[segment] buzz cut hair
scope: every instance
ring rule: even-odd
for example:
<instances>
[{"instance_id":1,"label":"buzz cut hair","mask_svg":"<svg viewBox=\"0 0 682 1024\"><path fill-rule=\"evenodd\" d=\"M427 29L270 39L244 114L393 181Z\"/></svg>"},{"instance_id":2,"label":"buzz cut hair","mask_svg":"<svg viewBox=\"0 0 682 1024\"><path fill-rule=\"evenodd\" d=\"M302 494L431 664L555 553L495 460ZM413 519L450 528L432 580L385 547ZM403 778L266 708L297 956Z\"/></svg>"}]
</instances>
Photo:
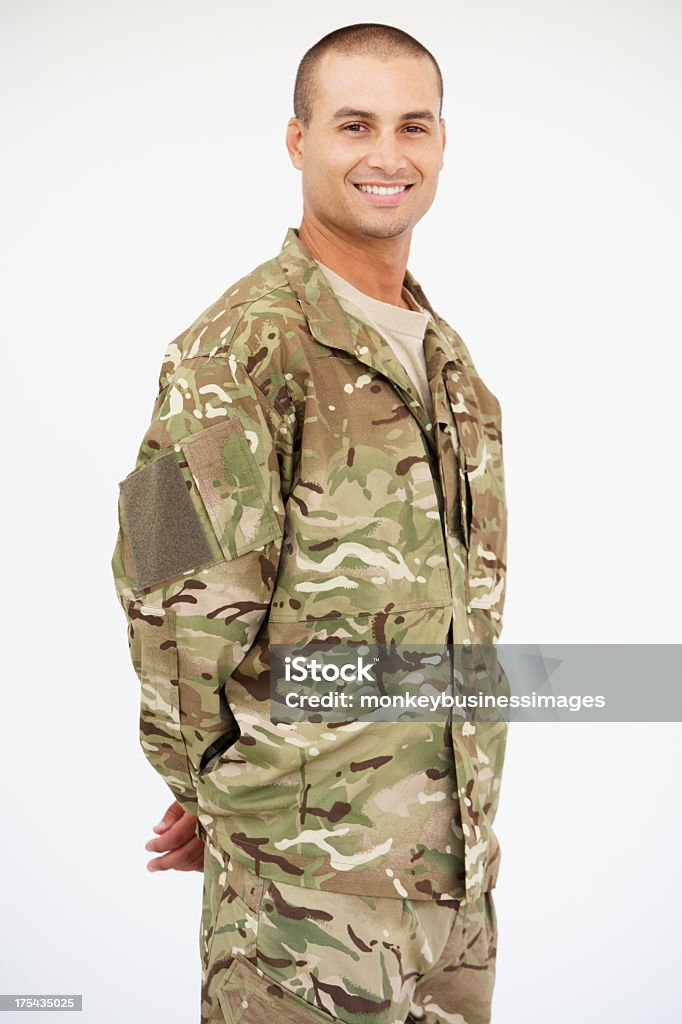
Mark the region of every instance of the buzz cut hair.
<instances>
[{"instance_id":1,"label":"buzz cut hair","mask_svg":"<svg viewBox=\"0 0 682 1024\"><path fill-rule=\"evenodd\" d=\"M372 56L384 61L398 56L409 56L429 59L436 72L440 96L439 117L442 110L443 94L443 80L439 65L429 50L411 35L395 27L377 23L359 23L342 27L327 34L306 51L298 66L294 89L294 114L306 128L311 122L317 67L326 53L334 52L349 56L355 55Z\"/></svg>"}]
</instances>

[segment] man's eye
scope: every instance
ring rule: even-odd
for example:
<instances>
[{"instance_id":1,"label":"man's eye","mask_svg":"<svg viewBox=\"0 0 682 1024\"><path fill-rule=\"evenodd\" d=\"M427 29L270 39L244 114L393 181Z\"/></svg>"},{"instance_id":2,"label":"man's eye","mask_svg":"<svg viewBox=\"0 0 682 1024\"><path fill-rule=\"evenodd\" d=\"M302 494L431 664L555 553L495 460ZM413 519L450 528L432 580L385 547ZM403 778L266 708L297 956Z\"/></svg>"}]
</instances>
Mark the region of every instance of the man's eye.
<instances>
[{"instance_id":1,"label":"man's eye","mask_svg":"<svg viewBox=\"0 0 682 1024\"><path fill-rule=\"evenodd\" d=\"M357 123L353 123L351 124L345 125L343 131L347 131L355 129L364 129L364 125ZM357 131L353 133L358 133Z\"/></svg>"},{"instance_id":2,"label":"man's eye","mask_svg":"<svg viewBox=\"0 0 682 1024\"><path fill-rule=\"evenodd\" d=\"M405 129L411 133L424 133L425 129L418 125L407 125Z\"/></svg>"}]
</instances>

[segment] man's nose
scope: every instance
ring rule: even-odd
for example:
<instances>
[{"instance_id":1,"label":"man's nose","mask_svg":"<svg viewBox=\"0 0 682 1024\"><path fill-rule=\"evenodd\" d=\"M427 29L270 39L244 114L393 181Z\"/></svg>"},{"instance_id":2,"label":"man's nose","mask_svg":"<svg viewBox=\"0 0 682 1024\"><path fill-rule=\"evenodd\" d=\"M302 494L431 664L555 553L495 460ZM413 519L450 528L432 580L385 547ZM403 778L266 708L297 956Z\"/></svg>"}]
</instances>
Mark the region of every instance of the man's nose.
<instances>
[{"instance_id":1,"label":"man's nose","mask_svg":"<svg viewBox=\"0 0 682 1024\"><path fill-rule=\"evenodd\" d=\"M369 166L383 171L388 175L394 175L400 170L407 166L407 161L402 152L399 141L393 132L385 132L376 135L371 150L366 159Z\"/></svg>"}]
</instances>

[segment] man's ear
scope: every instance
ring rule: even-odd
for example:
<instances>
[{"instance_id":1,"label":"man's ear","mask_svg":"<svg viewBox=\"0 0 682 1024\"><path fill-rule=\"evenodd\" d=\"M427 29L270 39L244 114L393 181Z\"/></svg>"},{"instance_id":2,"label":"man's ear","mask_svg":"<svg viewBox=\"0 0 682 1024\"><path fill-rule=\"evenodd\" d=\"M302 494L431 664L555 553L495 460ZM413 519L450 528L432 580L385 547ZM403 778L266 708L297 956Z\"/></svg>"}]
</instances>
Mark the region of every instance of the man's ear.
<instances>
[{"instance_id":1,"label":"man's ear","mask_svg":"<svg viewBox=\"0 0 682 1024\"><path fill-rule=\"evenodd\" d=\"M292 164L301 171L303 164L304 136L304 129L300 120L296 117L292 117L287 124L286 135L286 144Z\"/></svg>"},{"instance_id":2,"label":"man's ear","mask_svg":"<svg viewBox=\"0 0 682 1024\"><path fill-rule=\"evenodd\" d=\"M446 141L446 128L445 121L442 117L440 120L440 126L442 145L442 150L445 151Z\"/></svg>"}]
</instances>

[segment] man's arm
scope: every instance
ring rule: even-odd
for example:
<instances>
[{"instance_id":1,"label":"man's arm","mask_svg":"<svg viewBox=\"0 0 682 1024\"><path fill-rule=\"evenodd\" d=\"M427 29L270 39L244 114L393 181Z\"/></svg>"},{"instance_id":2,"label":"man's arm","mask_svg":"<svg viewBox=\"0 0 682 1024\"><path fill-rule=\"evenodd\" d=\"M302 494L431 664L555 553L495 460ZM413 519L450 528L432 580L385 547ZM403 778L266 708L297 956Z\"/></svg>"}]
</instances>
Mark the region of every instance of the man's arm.
<instances>
[{"instance_id":1,"label":"man's arm","mask_svg":"<svg viewBox=\"0 0 682 1024\"><path fill-rule=\"evenodd\" d=\"M253 643L271 600L281 546L284 516L280 466L291 456L291 437L286 416L272 404L247 373L243 362L223 350L219 356L183 359L159 394L134 470L120 483L119 530L112 563L117 593L127 621L131 659L141 684L140 737L145 756L164 778L185 812L198 814L196 787L199 773L239 736L225 693L226 685Z\"/></svg>"}]
</instances>

